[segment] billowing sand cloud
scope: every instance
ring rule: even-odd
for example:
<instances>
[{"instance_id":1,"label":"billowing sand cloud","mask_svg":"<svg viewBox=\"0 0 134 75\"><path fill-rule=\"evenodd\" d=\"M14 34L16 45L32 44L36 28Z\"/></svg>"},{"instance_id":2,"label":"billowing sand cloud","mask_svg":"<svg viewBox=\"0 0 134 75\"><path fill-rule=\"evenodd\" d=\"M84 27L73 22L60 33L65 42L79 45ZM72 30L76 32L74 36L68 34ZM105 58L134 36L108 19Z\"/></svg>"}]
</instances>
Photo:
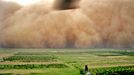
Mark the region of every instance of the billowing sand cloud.
<instances>
[{"instance_id":1,"label":"billowing sand cloud","mask_svg":"<svg viewBox=\"0 0 134 75\"><path fill-rule=\"evenodd\" d=\"M53 2L55 1L47 2L47 0L43 0L43 1L33 5L23 7L15 12L13 12L11 16L4 18L7 15L2 15L3 20L6 20L6 22L1 21L0 24L4 25L0 28L0 43L1 47L10 47L31 48L64 48L68 47L81 48L102 47L126 48L134 48L134 9L134 1L132 0L81 0L81 1L79 5L79 8L75 9L61 10L57 10L53 8L54 3ZM11 13L10 11L6 11L5 9L0 10L1 11L7 13ZM17 8L15 7L9 8L12 9ZM6 3L2 4L6 6ZM20 8L19 5L18 8Z\"/></svg>"},{"instance_id":2,"label":"billowing sand cloud","mask_svg":"<svg viewBox=\"0 0 134 75\"><path fill-rule=\"evenodd\" d=\"M103 41L101 45L102 47L102 45L109 47L134 47L134 16L134 1L132 0L100 0L102 1L98 0L85 0L88 2L86 2L83 0L82 5L81 3L83 11L87 13L85 14L91 19L93 20L91 21L94 21L96 27L95 27L97 31L101 36Z\"/></svg>"},{"instance_id":3,"label":"billowing sand cloud","mask_svg":"<svg viewBox=\"0 0 134 75\"><path fill-rule=\"evenodd\" d=\"M0 29L3 24L3 20L4 21L15 13L15 11L19 10L21 7L21 6L15 3L11 2L5 2L1 0L0 3Z\"/></svg>"}]
</instances>

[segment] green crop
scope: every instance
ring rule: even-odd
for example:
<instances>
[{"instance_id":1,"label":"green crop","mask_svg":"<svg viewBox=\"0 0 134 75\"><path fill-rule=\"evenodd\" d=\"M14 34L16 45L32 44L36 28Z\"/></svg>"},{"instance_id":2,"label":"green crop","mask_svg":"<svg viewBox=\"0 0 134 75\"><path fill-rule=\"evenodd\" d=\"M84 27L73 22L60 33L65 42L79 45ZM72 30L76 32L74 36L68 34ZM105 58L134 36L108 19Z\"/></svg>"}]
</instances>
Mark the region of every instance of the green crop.
<instances>
[{"instance_id":1,"label":"green crop","mask_svg":"<svg viewBox=\"0 0 134 75\"><path fill-rule=\"evenodd\" d=\"M20 55L16 56L12 56L3 58L3 61L16 61L29 62L34 62L39 61L37 62L42 61L56 61L56 57L51 55L46 55L42 56L38 55L40 56L29 55L25 56L27 55L23 56L18 56Z\"/></svg>"},{"instance_id":2,"label":"green crop","mask_svg":"<svg viewBox=\"0 0 134 75\"><path fill-rule=\"evenodd\" d=\"M92 74L93 75L113 75L111 74L118 75L133 75L134 73L134 66L118 66L120 67L115 67L101 68L96 68L90 69L90 71Z\"/></svg>"},{"instance_id":3,"label":"green crop","mask_svg":"<svg viewBox=\"0 0 134 75\"><path fill-rule=\"evenodd\" d=\"M26 64L16 65L12 65L8 64L10 65L0 65L0 69L36 69L49 68L67 68L68 66L64 64Z\"/></svg>"}]
</instances>

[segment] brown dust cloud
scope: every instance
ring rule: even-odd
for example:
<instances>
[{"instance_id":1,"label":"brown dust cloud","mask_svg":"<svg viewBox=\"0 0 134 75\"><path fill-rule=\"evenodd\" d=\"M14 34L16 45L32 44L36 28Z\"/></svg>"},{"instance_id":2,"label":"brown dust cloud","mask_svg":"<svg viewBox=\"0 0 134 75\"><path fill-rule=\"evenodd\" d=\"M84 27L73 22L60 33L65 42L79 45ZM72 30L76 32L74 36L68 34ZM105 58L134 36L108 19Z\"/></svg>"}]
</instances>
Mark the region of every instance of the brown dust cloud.
<instances>
[{"instance_id":1,"label":"brown dust cloud","mask_svg":"<svg viewBox=\"0 0 134 75\"><path fill-rule=\"evenodd\" d=\"M24 6L22 6L16 3L11 2L7 2L3 0L0 0L0 47L3 48L134 48L134 0L79 0L79 2L75 1L70 4L68 8L68 6L62 7L62 4L54 0L51 0L49 3L48 0L41 0L38 2L30 5Z\"/></svg>"}]
</instances>

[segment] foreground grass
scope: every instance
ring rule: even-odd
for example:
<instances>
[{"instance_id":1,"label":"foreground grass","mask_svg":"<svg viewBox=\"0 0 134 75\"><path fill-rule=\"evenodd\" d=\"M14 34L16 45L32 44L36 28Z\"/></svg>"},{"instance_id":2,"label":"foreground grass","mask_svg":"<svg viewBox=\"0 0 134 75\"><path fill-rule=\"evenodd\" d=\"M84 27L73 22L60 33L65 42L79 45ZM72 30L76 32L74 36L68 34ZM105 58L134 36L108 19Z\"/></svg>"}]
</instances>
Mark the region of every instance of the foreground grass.
<instances>
[{"instance_id":1,"label":"foreground grass","mask_svg":"<svg viewBox=\"0 0 134 75\"><path fill-rule=\"evenodd\" d=\"M89 66L89 70L92 70L93 73L93 69L105 68L114 67L125 66L122 68L129 66L133 68L134 68L134 51L133 49L129 50L125 50L107 49L0 49L0 65L1 67L0 74L11 75L19 74L32 75L80 75L80 69L83 69L85 65L87 65ZM50 66L52 67L48 67L48 65ZM55 66L56 65L58 66Z\"/></svg>"}]
</instances>

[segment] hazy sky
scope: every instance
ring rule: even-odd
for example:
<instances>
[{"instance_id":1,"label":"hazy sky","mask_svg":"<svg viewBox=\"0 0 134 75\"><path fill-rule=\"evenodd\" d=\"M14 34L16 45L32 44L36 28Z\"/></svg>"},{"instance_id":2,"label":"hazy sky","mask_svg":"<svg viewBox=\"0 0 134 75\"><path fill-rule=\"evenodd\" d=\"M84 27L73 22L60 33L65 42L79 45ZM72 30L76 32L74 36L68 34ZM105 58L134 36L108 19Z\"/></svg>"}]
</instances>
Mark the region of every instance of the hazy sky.
<instances>
[{"instance_id":1,"label":"hazy sky","mask_svg":"<svg viewBox=\"0 0 134 75\"><path fill-rule=\"evenodd\" d=\"M41 0L6 0L4 1L9 1L16 2L22 5L26 5L38 2L39 1Z\"/></svg>"}]
</instances>

